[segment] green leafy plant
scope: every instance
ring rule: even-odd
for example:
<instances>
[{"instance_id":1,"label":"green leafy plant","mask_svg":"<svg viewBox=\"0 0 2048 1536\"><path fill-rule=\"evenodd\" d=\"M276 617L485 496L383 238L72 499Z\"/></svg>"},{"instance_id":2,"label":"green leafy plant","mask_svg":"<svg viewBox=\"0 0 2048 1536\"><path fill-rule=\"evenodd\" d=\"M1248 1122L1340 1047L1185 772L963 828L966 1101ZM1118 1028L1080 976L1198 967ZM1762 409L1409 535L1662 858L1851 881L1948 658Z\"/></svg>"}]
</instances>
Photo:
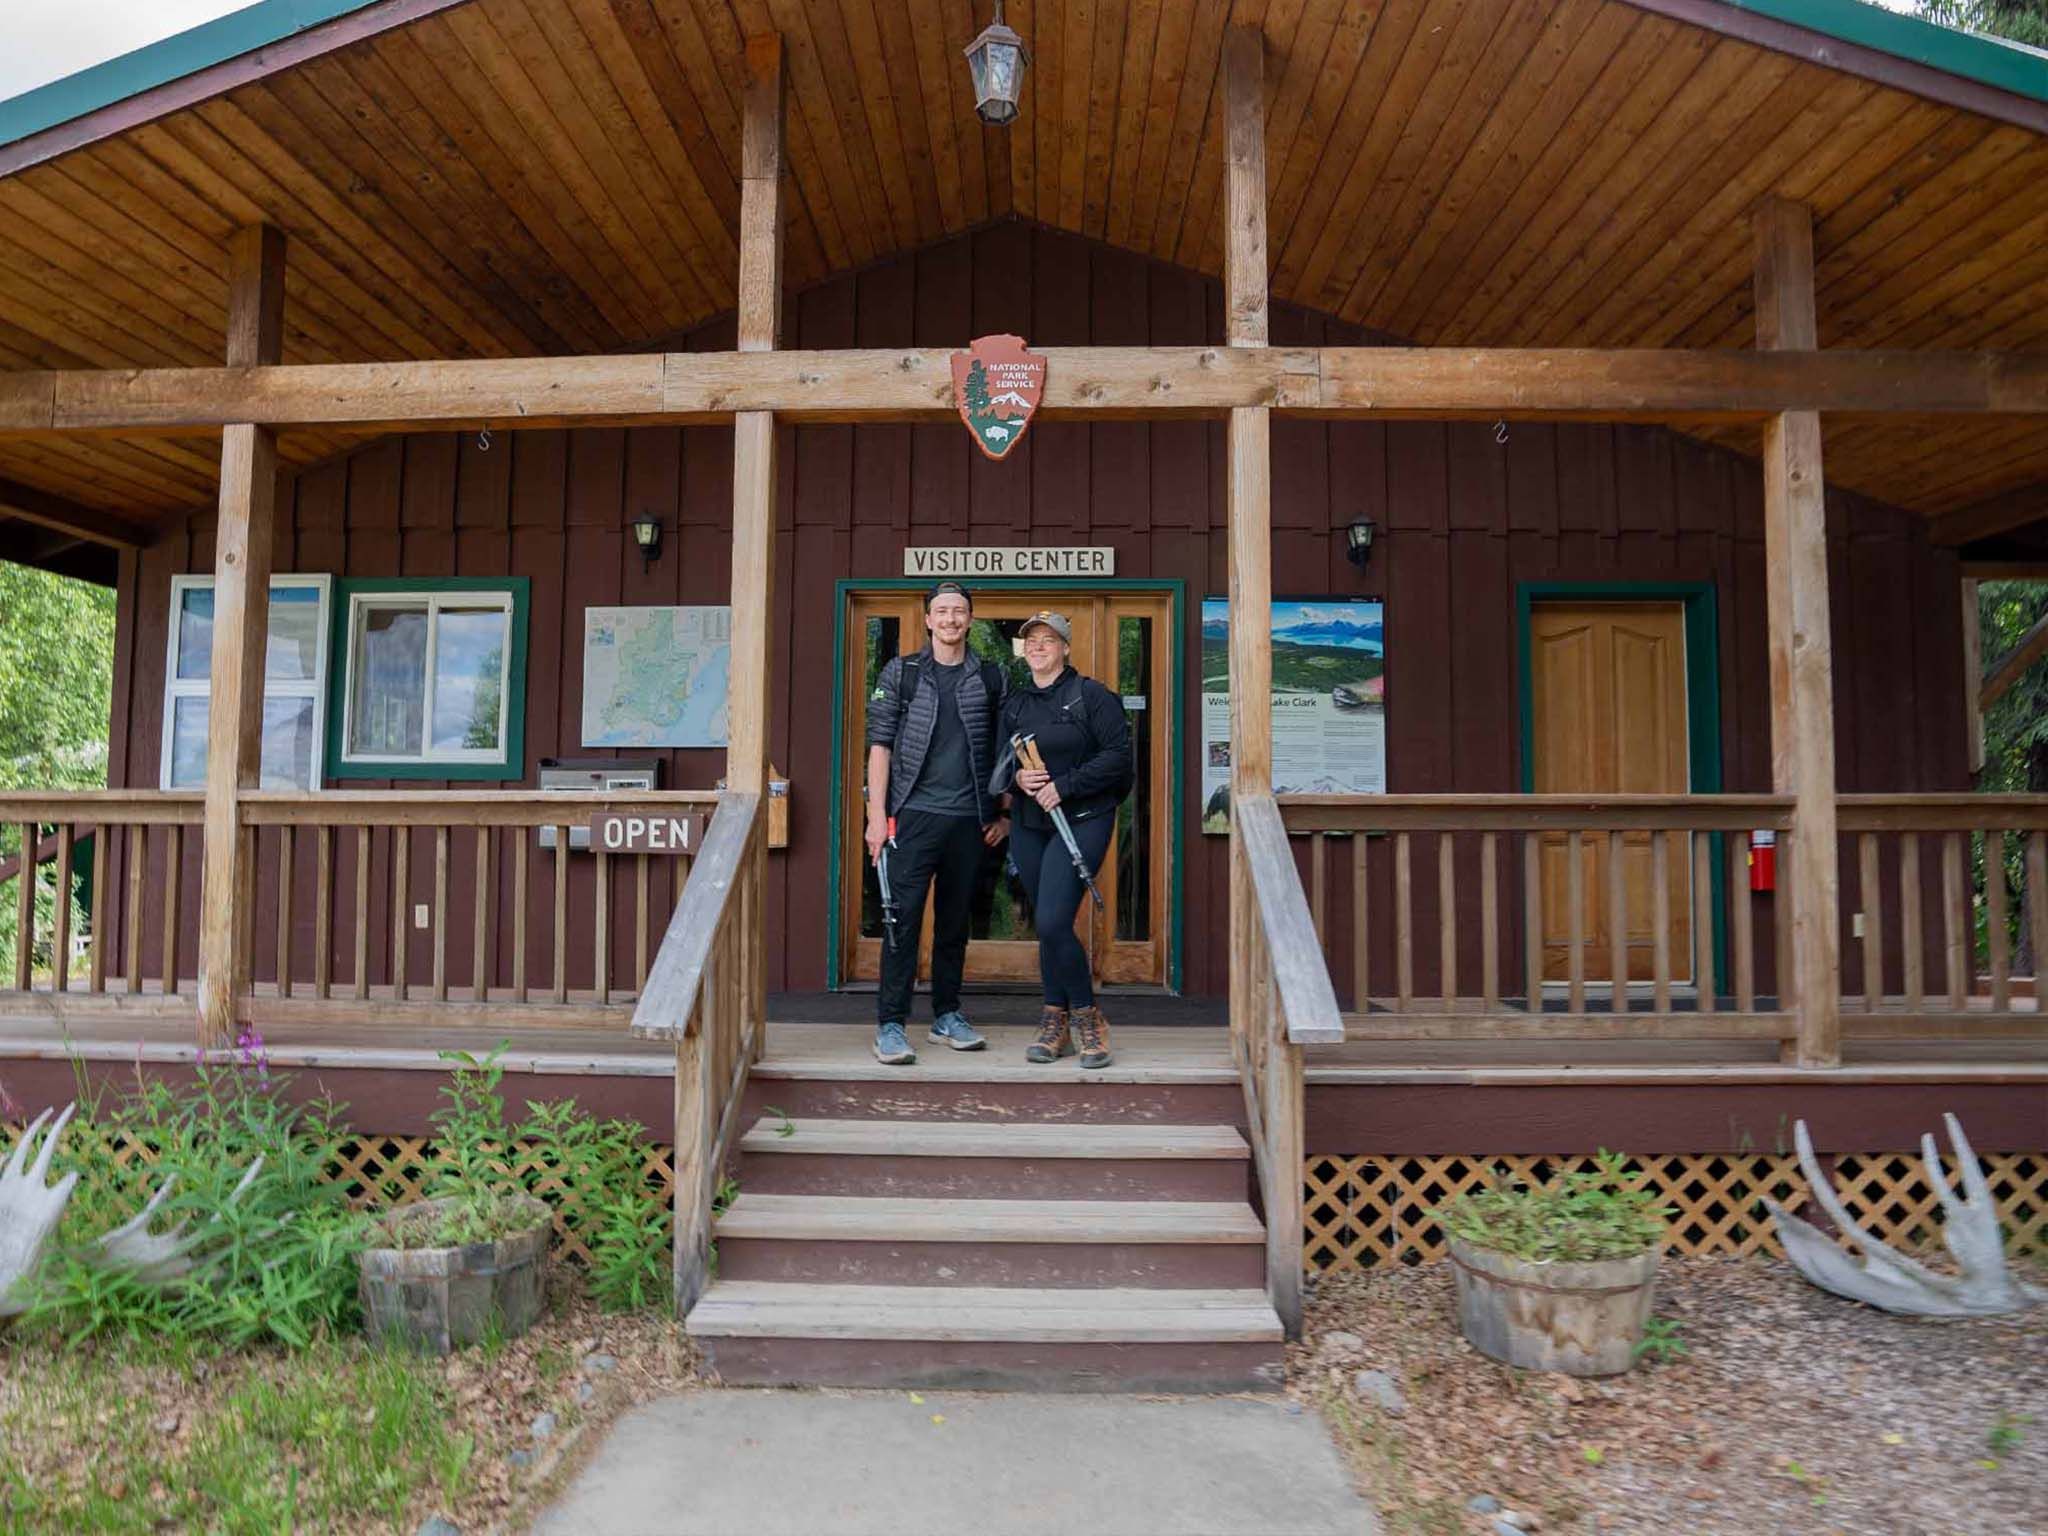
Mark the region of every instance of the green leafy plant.
<instances>
[{"instance_id":1,"label":"green leafy plant","mask_svg":"<svg viewBox=\"0 0 2048 1536\"><path fill-rule=\"evenodd\" d=\"M1602 1149L1592 1170L1563 1173L1549 1184L1486 1188L1459 1195L1429 1213L1458 1239L1529 1261L1581 1261L1628 1257L1654 1249L1662 1240L1671 1208L1658 1204L1654 1190L1630 1186L1626 1157Z\"/></svg>"},{"instance_id":2,"label":"green leafy plant","mask_svg":"<svg viewBox=\"0 0 2048 1536\"><path fill-rule=\"evenodd\" d=\"M2018 1448L2023 1441L2025 1427L2033 1422L2033 1415L2025 1413L2013 1414L2002 1409L1987 1434L1987 1443L1993 1457L2005 1457Z\"/></svg>"},{"instance_id":3,"label":"green leafy plant","mask_svg":"<svg viewBox=\"0 0 2048 1536\"><path fill-rule=\"evenodd\" d=\"M1636 1343L1632 1351L1632 1359L1648 1358L1661 1364L1684 1358L1690 1353L1680 1334L1681 1325L1674 1320L1653 1316L1646 1321L1642 1338Z\"/></svg>"}]
</instances>

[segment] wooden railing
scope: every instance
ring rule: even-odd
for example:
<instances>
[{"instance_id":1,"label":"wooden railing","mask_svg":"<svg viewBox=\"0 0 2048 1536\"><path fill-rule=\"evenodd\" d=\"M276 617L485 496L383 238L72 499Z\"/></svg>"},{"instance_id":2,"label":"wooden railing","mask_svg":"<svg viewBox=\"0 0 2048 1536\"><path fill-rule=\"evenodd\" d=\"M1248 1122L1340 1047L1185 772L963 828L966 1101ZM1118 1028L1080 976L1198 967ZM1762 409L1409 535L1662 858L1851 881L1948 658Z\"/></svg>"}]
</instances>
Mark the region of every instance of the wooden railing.
<instances>
[{"instance_id":1,"label":"wooden railing","mask_svg":"<svg viewBox=\"0 0 2048 1536\"><path fill-rule=\"evenodd\" d=\"M15 828L18 852L0 868L0 883L11 884L16 920L14 963L5 983L23 999L50 1010L75 999L131 1009L191 1009L190 996L180 999L179 959L193 956L202 799L197 794L118 790L0 794L0 822ZM84 975L75 975L70 873L76 848L90 843L90 895L84 916L86 947ZM39 927L36 899L40 889L52 896L48 928Z\"/></svg>"},{"instance_id":2,"label":"wooden railing","mask_svg":"<svg viewBox=\"0 0 2048 1536\"><path fill-rule=\"evenodd\" d=\"M1232 951L1234 976L1230 1022L1232 1051L1244 1086L1247 1121L1264 1209L1269 1294L1291 1338L1299 1335L1302 1309L1303 1245L1304 1089L1302 1045L1342 1042L1345 1032L1327 969L1318 954L1314 930L1278 808L1270 795L1243 796L1232 805Z\"/></svg>"},{"instance_id":3,"label":"wooden railing","mask_svg":"<svg viewBox=\"0 0 2048 1536\"><path fill-rule=\"evenodd\" d=\"M1843 907L1843 1029L1851 1037L1951 1035L1980 1038L2048 1034L2037 983L2048 952L2048 796L1945 795L1845 795L1837 803ZM2017 978L2021 957L2029 976Z\"/></svg>"},{"instance_id":4,"label":"wooden railing","mask_svg":"<svg viewBox=\"0 0 2048 1536\"><path fill-rule=\"evenodd\" d=\"M1780 886L1793 849L1791 801L1771 796L1301 796L1279 799L1286 827L1305 848L1305 878L1318 941L1351 1004L1343 1017L1350 1039L1614 1038L1792 1038L1797 1031L1777 957L1788 954L1789 902L1773 897L1769 922L1760 922L1748 875L1749 832L1775 832Z\"/></svg>"},{"instance_id":5,"label":"wooden railing","mask_svg":"<svg viewBox=\"0 0 2048 1536\"><path fill-rule=\"evenodd\" d=\"M712 1208L737 1133L748 1072L765 1039L761 989L756 984L761 956L762 895L756 841L766 833L758 795L726 792L720 802L632 1017L631 1032L640 1037L673 1040L676 1048L674 1170L674 1282L678 1317L686 1313L709 1281Z\"/></svg>"}]
</instances>

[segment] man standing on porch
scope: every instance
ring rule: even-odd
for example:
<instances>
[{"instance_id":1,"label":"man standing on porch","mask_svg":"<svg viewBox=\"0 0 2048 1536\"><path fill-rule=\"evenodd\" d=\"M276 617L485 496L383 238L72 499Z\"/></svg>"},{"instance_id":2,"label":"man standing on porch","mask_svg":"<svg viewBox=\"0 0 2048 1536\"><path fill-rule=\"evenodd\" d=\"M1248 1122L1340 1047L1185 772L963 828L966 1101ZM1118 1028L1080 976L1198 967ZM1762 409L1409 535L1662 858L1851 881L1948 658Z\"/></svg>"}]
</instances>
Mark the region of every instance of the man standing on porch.
<instances>
[{"instance_id":1,"label":"man standing on porch","mask_svg":"<svg viewBox=\"0 0 2048 1536\"><path fill-rule=\"evenodd\" d=\"M959 584L942 581L925 596L925 621L931 643L913 656L893 658L883 667L867 709L868 791L865 842L871 861L889 849L884 902L896 911L882 954L875 1055L886 1065L909 1065L917 1059L906 1035L925 901L936 883L931 978L934 1021L928 1038L957 1050L978 1050L986 1045L959 1008L971 905L984 845L994 846L1008 835L1008 822L986 791L996 755L996 729L1007 686L1002 670L989 662L971 663L966 639L972 622L972 599Z\"/></svg>"}]
</instances>

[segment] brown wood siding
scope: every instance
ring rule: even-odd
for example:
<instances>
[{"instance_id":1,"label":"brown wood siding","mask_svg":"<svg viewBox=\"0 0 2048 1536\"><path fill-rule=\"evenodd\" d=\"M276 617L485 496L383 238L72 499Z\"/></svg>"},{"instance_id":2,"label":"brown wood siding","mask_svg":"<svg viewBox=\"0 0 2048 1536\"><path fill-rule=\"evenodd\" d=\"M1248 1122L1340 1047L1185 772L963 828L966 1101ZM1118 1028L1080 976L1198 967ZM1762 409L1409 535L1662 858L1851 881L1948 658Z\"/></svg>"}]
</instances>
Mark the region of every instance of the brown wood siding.
<instances>
[{"instance_id":1,"label":"brown wood siding","mask_svg":"<svg viewBox=\"0 0 2048 1536\"><path fill-rule=\"evenodd\" d=\"M1505 436L1476 424L1288 422L1274 424L1274 567L1277 592L1385 595L1389 662L1388 783L1395 792L1499 792L1520 788L1516 585L1526 582L1713 582L1717 592L1723 788L1767 791L1770 771L1760 471L1754 461L1653 428L1514 423ZM816 990L826 980L834 582L900 574L905 545L980 542L1114 545L1118 575L1185 582L1184 990L1207 995L1226 990L1224 845L1199 833L1197 600L1225 587L1223 432L1215 423L1041 424L1007 461L992 464L950 425L786 428L779 523L772 756L793 781L790 850L772 856L765 904L771 989ZM525 751L533 759L580 755L582 611L590 603L724 603L729 580L731 432L711 427L504 433L485 452L472 434L393 437L301 472L281 502L276 569L355 576L522 575L533 581ZM785 340L792 348L948 344L1007 329L1041 344L1202 344L1222 338L1217 282L1043 227L999 224L821 284L789 298ZM1923 520L1847 493L1830 493L1839 777L1845 791L1967 788L1956 556L1927 544ZM118 784L156 784L170 575L211 569L211 521L194 518L128 564L112 771ZM528 897L529 976L545 982L552 940L552 872L541 854ZM1272 312L1275 345L1368 341L1358 328L1282 304ZM578 858L572 876L572 985L587 985L591 861ZM668 752L668 787L708 787L723 770L719 751ZM630 976L631 871L616 870L613 976ZM660 558L645 571L625 525L645 509L668 524ZM1346 561L1344 525L1363 514L1379 529L1367 572ZM389 901L372 882L373 979L389 966ZM467 913L474 857L461 838L453 851L451 911ZM310 854L304 850L294 912L310 968ZM337 914L353 890L353 839L337 838ZM468 985L468 945L459 926L449 941L450 985ZM431 833L412 846L415 893L432 877ZM1416 861L1418 910L1434 904L1435 860ZM692 349L730 346L729 321L691 333ZM511 863L502 845L495 869L501 915L510 913ZM1477 975L1477 918L1465 922L1461 974ZM1329 931L1349 932L1349 893L1333 888ZM268 900L259 909L258 962L275 953ZM429 935L414 933L410 977L428 975ZM1378 923L1374 970L1391 975L1391 935ZM1771 922L1760 903L1758 966L1768 975ZM496 945L499 981L509 980L509 920ZM197 863L192 859L181 910L198 912ZM1384 914L1389 860L1379 860L1373 898ZM654 901L664 911L674 894L658 865ZM1855 946L1845 946L1845 983L1860 986ZM1432 953L1418 955L1418 986L1433 985ZM145 974L157 966L154 932L144 934ZM1476 849L1458 884L1477 892Z\"/></svg>"}]
</instances>

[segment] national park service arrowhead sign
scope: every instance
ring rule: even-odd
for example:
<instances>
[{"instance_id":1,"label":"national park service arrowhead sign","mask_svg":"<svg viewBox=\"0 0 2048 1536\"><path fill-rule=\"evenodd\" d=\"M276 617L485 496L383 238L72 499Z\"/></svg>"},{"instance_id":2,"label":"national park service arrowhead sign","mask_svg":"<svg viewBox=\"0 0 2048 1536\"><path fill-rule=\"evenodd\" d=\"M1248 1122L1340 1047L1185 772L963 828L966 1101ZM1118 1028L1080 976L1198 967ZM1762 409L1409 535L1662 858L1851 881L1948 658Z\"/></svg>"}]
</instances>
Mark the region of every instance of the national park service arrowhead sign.
<instances>
[{"instance_id":1,"label":"national park service arrowhead sign","mask_svg":"<svg viewBox=\"0 0 2048 1536\"><path fill-rule=\"evenodd\" d=\"M1021 440L1043 394L1047 360L1031 354L1021 336L997 335L973 339L966 351L951 355L956 407L981 451L992 460L1002 460Z\"/></svg>"}]
</instances>

